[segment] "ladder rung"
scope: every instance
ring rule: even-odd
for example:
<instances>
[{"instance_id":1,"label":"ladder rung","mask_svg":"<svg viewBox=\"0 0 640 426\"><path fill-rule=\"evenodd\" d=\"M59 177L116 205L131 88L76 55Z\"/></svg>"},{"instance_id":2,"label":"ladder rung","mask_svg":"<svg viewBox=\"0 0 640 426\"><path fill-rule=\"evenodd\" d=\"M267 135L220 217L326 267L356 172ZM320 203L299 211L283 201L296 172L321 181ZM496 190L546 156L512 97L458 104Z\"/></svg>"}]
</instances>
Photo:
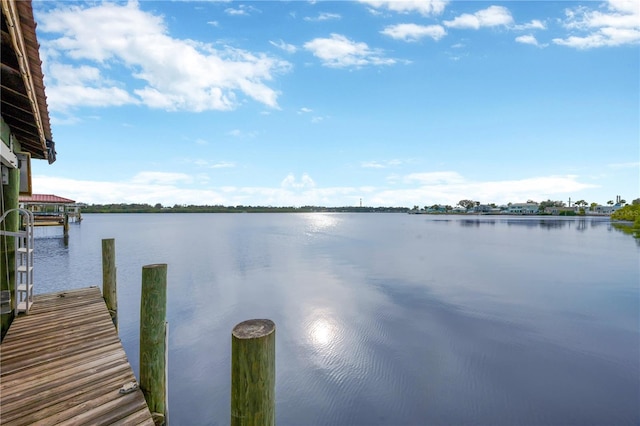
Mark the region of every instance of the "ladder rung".
<instances>
[{"instance_id":1,"label":"ladder rung","mask_svg":"<svg viewBox=\"0 0 640 426\"><path fill-rule=\"evenodd\" d=\"M15 301L15 313L23 312L28 313L33 303L33 274L34 266L33 262L34 244L33 236L34 228L33 214L22 209L18 209L23 220L24 228L16 231L0 231L0 235L11 236L16 238L15 243L16 256L15 257L15 267L16 281L15 296L18 300ZM12 298L13 295L8 291L2 291L0 299L0 312L3 314L11 312Z\"/></svg>"},{"instance_id":2,"label":"ladder rung","mask_svg":"<svg viewBox=\"0 0 640 426\"><path fill-rule=\"evenodd\" d=\"M27 305L26 301L25 301L17 303L16 312L27 312ZM31 308L33 304L33 301L30 301L29 304L29 308Z\"/></svg>"}]
</instances>

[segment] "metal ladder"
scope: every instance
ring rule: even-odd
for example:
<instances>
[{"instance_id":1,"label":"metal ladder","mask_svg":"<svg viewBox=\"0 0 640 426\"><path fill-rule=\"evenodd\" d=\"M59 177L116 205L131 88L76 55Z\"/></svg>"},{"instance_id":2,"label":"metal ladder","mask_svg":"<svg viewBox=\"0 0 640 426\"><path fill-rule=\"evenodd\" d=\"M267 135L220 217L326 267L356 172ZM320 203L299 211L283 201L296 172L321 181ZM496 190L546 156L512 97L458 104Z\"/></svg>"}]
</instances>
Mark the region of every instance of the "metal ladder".
<instances>
[{"instance_id":1,"label":"metal ladder","mask_svg":"<svg viewBox=\"0 0 640 426\"><path fill-rule=\"evenodd\" d=\"M4 221L9 213L16 211L20 213L22 218L22 225L18 231L12 231L0 230L0 235L14 237L15 247L15 313L28 313L33 303L34 291L33 268L34 270L34 216L32 212L28 210L19 208L7 210L0 219L0 224ZM2 314L9 313L12 309L11 296L10 291L2 290L0 300L1 304L0 309Z\"/></svg>"}]
</instances>

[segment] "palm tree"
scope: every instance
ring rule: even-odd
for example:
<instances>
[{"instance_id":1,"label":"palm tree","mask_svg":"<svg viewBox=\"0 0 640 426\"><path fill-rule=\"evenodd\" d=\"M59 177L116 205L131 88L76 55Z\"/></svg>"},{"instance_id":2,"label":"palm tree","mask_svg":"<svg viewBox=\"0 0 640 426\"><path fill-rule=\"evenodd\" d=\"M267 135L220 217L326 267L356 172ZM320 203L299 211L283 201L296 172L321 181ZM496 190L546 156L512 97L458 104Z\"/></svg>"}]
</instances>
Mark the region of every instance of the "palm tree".
<instances>
[{"instance_id":1,"label":"palm tree","mask_svg":"<svg viewBox=\"0 0 640 426\"><path fill-rule=\"evenodd\" d=\"M580 215L584 215L586 214L585 210L585 206L589 204L584 200L579 200L574 203L578 208L578 214Z\"/></svg>"}]
</instances>

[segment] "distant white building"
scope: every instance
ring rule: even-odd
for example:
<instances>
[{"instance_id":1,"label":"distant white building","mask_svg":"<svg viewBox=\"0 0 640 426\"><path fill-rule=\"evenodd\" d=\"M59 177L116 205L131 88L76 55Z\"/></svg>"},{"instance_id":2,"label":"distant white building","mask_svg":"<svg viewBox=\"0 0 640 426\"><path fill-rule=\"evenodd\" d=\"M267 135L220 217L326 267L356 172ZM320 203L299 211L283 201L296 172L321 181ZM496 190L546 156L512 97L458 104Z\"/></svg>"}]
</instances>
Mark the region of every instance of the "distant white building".
<instances>
[{"instance_id":1,"label":"distant white building","mask_svg":"<svg viewBox=\"0 0 640 426\"><path fill-rule=\"evenodd\" d=\"M617 203L613 205L597 205L593 211L597 214L609 215L616 211L624 206L620 203Z\"/></svg>"},{"instance_id":2,"label":"distant white building","mask_svg":"<svg viewBox=\"0 0 640 426\"><path fill-rule=\"evenodd\" d=\"M511 214L525 215L532 214L536 214L540 211L537 203L513 203L508 208L508 213Z\"/></svg>"}]
</instances>

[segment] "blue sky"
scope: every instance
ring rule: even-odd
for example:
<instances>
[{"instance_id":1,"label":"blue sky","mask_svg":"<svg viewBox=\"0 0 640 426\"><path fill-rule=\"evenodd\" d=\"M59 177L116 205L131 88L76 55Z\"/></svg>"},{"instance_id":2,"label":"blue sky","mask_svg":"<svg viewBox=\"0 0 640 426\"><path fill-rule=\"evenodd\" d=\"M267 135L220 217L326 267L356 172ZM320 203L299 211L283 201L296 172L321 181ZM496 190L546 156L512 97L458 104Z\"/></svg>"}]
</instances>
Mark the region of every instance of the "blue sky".
<instances>
[{"instance_id":1,"label":"blue sky","mask_svg":"<svg viewBox=\"0 0 640 426\"><path fill-rule=\"evenodd\" d=\"M517 1L505 2L418 0L410 1L203 1L75 2L33 1L57 158L52 166L41 160L32 163L34 193L51 193L88 203L140 202L145 203L299 206L306 205L342 206L363 204L370 206L456 205L460 199L499 203L569 199L605 203L619 195L628 201L640 197L640 0L584 1Z\"/></svg>"}]
</instances>

